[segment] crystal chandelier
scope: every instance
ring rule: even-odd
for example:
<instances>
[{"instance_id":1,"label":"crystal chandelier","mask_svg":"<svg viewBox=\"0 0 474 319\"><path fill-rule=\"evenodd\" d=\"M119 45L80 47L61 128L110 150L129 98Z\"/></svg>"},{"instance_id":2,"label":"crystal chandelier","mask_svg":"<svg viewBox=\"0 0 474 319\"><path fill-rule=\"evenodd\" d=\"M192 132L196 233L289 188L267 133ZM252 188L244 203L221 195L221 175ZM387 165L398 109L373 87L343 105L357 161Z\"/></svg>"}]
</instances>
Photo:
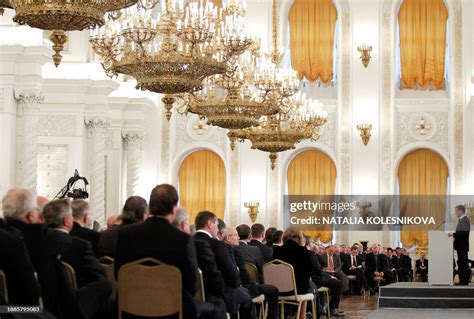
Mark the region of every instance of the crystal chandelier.
<instances>
[{"instance_id":1,"label":"crystal chandelier","mask_svg":"<svg viewBox=\"0 0 474 319\"><path fill-rule=\"evenodd\" d=\"M252 145L252 149L256 149L270 153L269 157L271 161L271 168L274 169L276 165L277 153L296 148L295 145L303 140L308 139L315 141L320 138L319 128L327 122L327 113L322 111L322 105L315 101L306 100L303 95L299 94L290 99L292 105L287 114L283 112L267 117L261 117L259 126L236 131L234 136L242 141L248 139Z\"/></svg>"},{"instance_id":2,"label":"crystal chandelier","mask_svg":"<svg viewBox=\"0 0 474 319\"><path fill-rule=\"evenodd\" d=\"M192 92L202 89L204 79L212 75L225 73L227 67L227 63L234 53L231 49L241 42L228 43L232 38L225 35L225 21L230 22L221 9L220 14L210 1L191 1L185 8L183 0L163 0L161 11L155 19L153 15L153 8L157 1L149 0L152 4L147 7L140 5L125 10L115 19L111 19L103 28L94 30L90 39L93 49L102 59L102 65L109 76L120 74L130 75L136 79L138 89L164 94L163 101L166 111L166 116L169 121L172 114L171 110L176 99L175 95L179 93Z\"/></svg>"},{"instance_id":3,"label":"crystal chandelier","mask_svg":"<svg viewBox=\"0 0 474 319\"><path fill-rule=\"evenodd\" d=\"M104 15L109 12L121 9L137 3L137 0L10 0L0 2L0 7L12 7L15 11L13 21L22 25L27 25L34 28L53 31L49 38L52 42L55 53L53 57L54 64L58 67L62 59L61 53L68 38L66 32L71 31L78 31L104 25Z\"/></svg>"},{"instance_id":4,"label":"crystal chandelier","mask_svg":"<svg viewBox=\"0 0 474 319\"><path fill-rule=\"evenodd\" d=\"M275 168L278 153L295 148L296 144L306 139L314 141L320 138L319 128L327 122L327 113L322 110L322 104L316 101L307 100L299 91L299 82L295 71L285 71L276 67L282 61L282 54L278 49L278 35L276 9L276 0L273 0L273 47L271 53L267 55L267 60L260 69L255 71L255 86L259 89L270 92L275 96L279 111L276 115L262 116L259 125L231 132L231 144L233 138L242 140L249 139L252 145L252 149L256 149L270 153L271 169Z\"/></svg>"},{"instance_id":5,"label":"crystal chandelier","mask_svg":"<svg viewBox=\"0 0 474 319\"><path fill-rule=\"evenodd\" d=\"M203 91L191 95L185 105L185 111L197 114L202 118L206 118L208 123L228 130L231 149L234 149L238 130L260 125L259 119L263 116L273 115L287 108L287 99L299 90L299 82L296 78L296 71L286 72L276 69L274 64L269 64L262 68L258 67L260 51L260 41L254 40L253 45L247 47L241 46L240 51L247 51L240 55L233 55L234 59L230 61L228 71L223 75L214 76L209 79ZM243 19L244 10L242 10L235 4L231 4L223 10L231 11L233 17ZM238 36L246 33L243 28L232 33ZM282 55L274 54L272 58L279 59ZM255 71L260 69L263 73L255 75ZM274 38L277 30L274 26ZM273 11L276 15L276 4ZM177 109L183 114L182 108Z\"/></svg>"}]
</instances>

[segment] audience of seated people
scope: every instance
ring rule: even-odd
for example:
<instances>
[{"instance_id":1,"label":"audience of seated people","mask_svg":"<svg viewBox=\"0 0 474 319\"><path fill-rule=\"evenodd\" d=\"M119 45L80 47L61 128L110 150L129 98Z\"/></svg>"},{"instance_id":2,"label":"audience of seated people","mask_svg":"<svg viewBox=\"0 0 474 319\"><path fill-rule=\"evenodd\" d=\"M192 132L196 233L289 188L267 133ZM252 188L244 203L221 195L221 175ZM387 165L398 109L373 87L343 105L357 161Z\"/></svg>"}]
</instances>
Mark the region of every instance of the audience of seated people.
<instances>
[{"instance_id":1,"label":"audience of seated people","mask_svg":"<svg viewBox=\"0 0 474 319\"><path fill-rule=\"evenodd\" d=\"M1 201L5 220L0 219L0 267L9 282L8 303L16 305L44 305L44 318L117 318L116 305L111 295L112 287L98 258L105 256L113 258L116 279L121 266L146 257L152 257L162 262L176 266L182 273L182 291L184 318L221 319L228 313L234 318L256 318L258 310L252 299L263 294L268 307L267 318L279 318L278 291L274 286L263 284L262 267L267 262L277 259L290 263L294 269L298 293L312 293L317 296L318 314L327 313L335 317L343 317L344 313L339 307L342 294L348 290L348 276L354 276L352 293L359 295L367 289L376 294L378 285L386 285L395 281L411 281L413 274L411 259L403 248L398 247L394 250L373 244L368 253L359 242L349 246L315 244L310 236L305 237L297 228L291 227L284 231L271 227L266 230L262 224L229 227L212 212L204 211L198 213L192 226L185 209L178 208L179 196L172 185L162 184L152 190L149 203L142 197L134 196L127 199L120 215L114 215L107 220L107 229L101 232L92 230L92 214L88 202L83 200L55 200L51 201L26 189L16 188L9 191ZM428 262L423 251L415 264L415 272L422 281L427 281ZM75 272L77 289L71 286L62 262L70 264ZM202 273L205 301L195 297L198 287L198 267ZM317 288L328 287L330 295L329 309L325 308L324 296L318 294ZM252 280L245 263L252 263L257 268L257 282ZM6 298L0 294L0 304L6 304Z\"/></svg>"}]
</instances>

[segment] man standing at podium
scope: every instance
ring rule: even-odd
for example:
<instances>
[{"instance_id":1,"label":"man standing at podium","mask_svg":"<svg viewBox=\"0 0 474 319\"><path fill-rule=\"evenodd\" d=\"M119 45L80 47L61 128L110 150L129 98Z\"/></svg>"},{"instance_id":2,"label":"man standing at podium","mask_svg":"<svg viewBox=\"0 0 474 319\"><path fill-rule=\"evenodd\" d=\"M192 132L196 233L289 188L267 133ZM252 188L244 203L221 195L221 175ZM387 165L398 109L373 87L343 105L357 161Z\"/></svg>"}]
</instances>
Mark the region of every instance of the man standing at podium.
<instances>
[{"instance_id":1,"label":"man standing at podium","mask_svg":"<svg viewBox=\"0 0 474 319\"><path fill-rule=\"evenodd\" d=\"M455 214L458 219L458 223L455 232L448 233L448 237L454 237L454 248L457 252L458 260L458 267L459 285L468 285L471 271L468 264L469 239L470 229L470 221L465 213L465 209L464 205L459 205L455 207Z\"/></svg>"}]
</instances>

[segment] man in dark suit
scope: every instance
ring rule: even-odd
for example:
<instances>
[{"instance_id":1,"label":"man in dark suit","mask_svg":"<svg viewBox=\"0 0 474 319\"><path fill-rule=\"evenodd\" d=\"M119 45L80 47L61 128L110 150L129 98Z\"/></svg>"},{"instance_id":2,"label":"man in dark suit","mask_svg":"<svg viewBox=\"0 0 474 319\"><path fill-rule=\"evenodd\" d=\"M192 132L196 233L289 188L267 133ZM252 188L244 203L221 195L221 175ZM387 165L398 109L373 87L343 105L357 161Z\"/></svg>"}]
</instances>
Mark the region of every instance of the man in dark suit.
<instances>
[{"instance_id":1,"label":"man in dark suit","mask_svg":"<svg viewBox=\"0 0 474 319\"><path fill-rule=\"evenodd\" d=\"M398 274L397 275L397 270L399 267L399 261L397 257L396 258L396 253L392 248L388 247L387 249L388 267L389 271L391 272L394 279L397 278Z\"/></svg>"},{"instance_id":2,"label":"man in dark suit","mask_svg":"<svg viewBox=\"0 0 474 319\"><path fill-rule=\"evenodd\" d=\"M409 280L409 270L407 267L407 261L406 257L403 253L403 249L400 247L396 247L396 255L394 261L394 265L397 265L396 269L398 276L398 281L401 282L408 282Z\"/></svg>"},{"instance_id":3,"label":"man in dark suit","mask_svg":"<svg viewBox=\"0 0 474 319\"><path fill-rule=\"evenodd\" d=\"M283 244L282 241L283 232L282 230L278 230L273 233L272 240L273 243L272 248L273 250L275 247L276 246L281 246Z\"/></svg>"},{"instance_id":4,"label":"man in dark suit","mask_svg":"<svg viewBox=\"0 0 474 319\"><path fill-rule=\"evenodd\" d=\"M264 243L265 245L271 248L273 247L273 235L276 230L277 232L277 228L275 227L269 227L265 232L265 236Z\"/></svg>"},{"instance_id":5,"label":"man in dark suit","mask_svg":"<svg viewBox=\"0 0 474 319\"><path fill-rule=\"evenodd\" d=\"M90 206L88 202L84 200L80 199L76 199L71 202L72 213L74 220L74 224L72 229L70 235L80 238L87 241L91 243L94 253L97 254L99 238L100 236L99 232L97 232L91 229L90 228L92 224L92 219L90 213Z\"/></svg>"},{"instance_id":6,"label":"man in dark suit","mask_svg":"<svg viewBox=\"0 0 474 319\"><path fill-rule=\"evenodd\" d=\"M261 277L261 271L262 267L265 262L263 258L262 254L259 248L255 246L248 244L249 240L250 232L250 226L243 224L238 226L237 226L236 230L240 239L239 241L239 245L234 247L234 250L238 250L244 261L254 264L257 268L259 272L259 276Z\"/></svg>"},{"instance_id":7,"label":"man in dark suit","mask_svg":"<svg viewBox=\"0 0 474 319\"><path fill-rule=\"evenodd\" d=\"M465 209L464 205L458 205L455 209L455 214L458 219L458 223L455 232L450 232L447 236L454 237L454 248L457 253L458 260L457 262L458 266L459 284L462 285L469 285L469 279L471 274L471 270L469 267L468 259L469 245L470 226L471 222L465 213Z\"/></svg>"},{"instance_id":8,"label":"man in dark suit","mask_svg":"<svg viewBox=\"0 0 474 319\"><path fill-rule=\"evenodd\" d=\"M264 295L266 300L268 304L268 313L267 318L272 319L278 319L278 299L279 293L276 287L271 285L261 284L258 282L252 282L245 266L245 261L239 250L235 249L239 247L239 236L236 228L230 227L226 227L223 231L223 241L228 245L234 248L233 251L235 258L237 264L239 268L241 277L242 285L249 290L250 293L253 299L254 298L262 294Z\"/></svg>"},{"instance_id":9,"label":"man in dark suit","mask_svg":"<svg viewBox=\"0 0 474 319\"><path fill-rule=\"evenodd\" d=\"M335 254L335 246L331 246L327 248L326 253L322 254L320 257L322 263L321 264L324 270L329 274L339 279L343 286L343 290L342 288L343 293L347 292L349 288L348 280L346 274L342 270L342 262L339 255Z\"/></svg>"},{"instance_id":10,"label":"man in dark suit","mask_svg":"<svg viewBox=\"0 0 474 319\"><path fill-rule=\"evenodd\" d=\"M429 260L425 259L425 254L422 250L422 252L420 252L420 258L416 260L415 265L416 270L416 274L419 274L423 283L427 281L428 271L428 261Z\"/></svg>"},{"instance_id":11,"label":"man in dark suit","mask_svg":"<svg viewBox=\"0 0 474 319\"><path fill-rule=\"evenodd\" d=\"M78 288L76 292L76 296L87 318L99 318L106 317L112 308L110 296L112 292L112 286L106 277L105 270L93 253L92 246L89 242L73 236L67 235L71 238L72 246L61 254L61 259L71 265L74 269ZM46 224L52 229L65 234L69 234L73 226L73 221L72 210L69 201L65 199L58 199L50 202L43 207L43 216Z\"/></svg>"},{"instance_id":12,"label":"man in dark suit","mask_svg":"<svg viewBox=\"0 0 474 319\"><path fill-rule=\"evenodd\" d=\"M354 293L361 296L361 291L364 286L366 282L363 266L363 262L362 258L358 254L358 247L354 245L351 249L351 254L347 256L342 265L342 269L345 274L355 276L356 280L354 284Z\"/></svg>"},{"instance_id":13,"label":"man in dark suit","mask_svg":"<svg viewBox=\"0 0 474 319\"><path fill-rule=\"evenodd\" d=\"M198 266L202 273L206 302L202 301L196 301L200 312L199 318L203 319L207 318L212 319L220 319L226 317L226 307L223 300L224 286L224 279L217 266L215 261L215 257L208 242L203 240L194 239ZM189 235L190 231L189 219L185 210L179 207L172 225L179 230Z\"/></svg>"},{"instance_id":14,"label":"man in dark suit","mask_svg":"<svg viewBox=\"0 0 474 319\"><path fill-rule=\"evenodd\" d=\"M252 299L247 289L241 287L240 273L234 256L232 248L221 241L217 240L218 226L218 221L217 217L214 213L207 211L202 211L196 216L195 220L196 230L195 239L204 240L209 243L214 254L216 263L224 278L225 283L224 296L224 300L226 304L228 312L235 317L239 311L241 318L256 318L255 310L252 303Z\"/></svg>"},{"instance_id":15,"label":"man in dark suit","mask_svg":"<svg viewBox=\"0 0 474 319\"><path fill-rule=\"evenodd\" d=\"M4 221L0 218L0 269L4 271L7 281L9 305L39 305L40 290L39 286L34 275L35 271L31 262L26 248L21 236L21 233L12 227L6 225Z\"/></svg>"},{"instance_id":16,"label":"man in dark suit","mask_svg":"<svg viewBox=\"0 0 474 319\"><path fill-rule=\"evenodd\" d=\"M365 273L368 285L371 289L372 294L376 293L376 285L374 279L376 277L383 277L385 281L384 280L384 284L390 284L391 280L389 275L387 275L388 271L388 260L383 255L379 254L380 248L377 244L373 244L371 248L371 252L366 255L365 262Z\"/></svg>"},{"instance_id":17,"label":"man in dark suit","mask_svg":"<svg viewBox=\"0 0 474 319\"><path fill-rule=\"evenodd\" d=\"M41 221L37 208L36 199L36 194L31 190L20 188L14 188L9 191L2 200L3 211L8 225L15 228L20 232L28 251L29 257L38 275L38 279L41 289L41 294L45 309L46 309L54 315L61 318L86 318L72 289L68 284L66 275L58 258L62 253L68 250L71 246L71 238L66 234L52 230L41 224L37 224Z\"/></svg>"},{"instance_id":18,"label":"man in dark suit","mask_svg":"<svg viewBox=\"0 0 474 319\"><path fill-rule=\"evenodd\" d=\"M197 318L197 312L193 297L197 291L198 275L196 253L193 238L175 228L171 224L175 217L178 202L179 198L176 190L173 186L166 184L162 184L155 187L150 194L149 209L150 216L144 223L135 223L126 227L122 227L118 232L117 237L115 260L115 275L117 279L120 267L128 263L147 257L155 258L162 262L175 266L180 269L182 277L183 306L184 318Z\"/></svg>"},{"instance_id":19,"label":"man in dark suit","mask_svg":"<svg viewBox=\"0 0 474 319\"><path fill-rule=\"evenodd\" d=\"M255 246L259 248L261 252L265 262L267 262L271 261L273 253L273 249L263 244L265 229L263 225L258 223L252 225L251 229L250 240L249 245Z\"/></svg>"},{"instance_id":20,"label":"man in dark suit","mask_svg":"<svg viewBox=\"0 0 474 319\"><path fill-rule=\"evenodd\" d=\"M148 207L147 203L145 199L139 196L132 196L127 199L124 205L121 216L121 224L108 229L100 233L98 248L98 257L107 256L115 259L117 234L121 229L135 223L142 222L147 219L148 213Z\"/></svg>"}]
</instances>

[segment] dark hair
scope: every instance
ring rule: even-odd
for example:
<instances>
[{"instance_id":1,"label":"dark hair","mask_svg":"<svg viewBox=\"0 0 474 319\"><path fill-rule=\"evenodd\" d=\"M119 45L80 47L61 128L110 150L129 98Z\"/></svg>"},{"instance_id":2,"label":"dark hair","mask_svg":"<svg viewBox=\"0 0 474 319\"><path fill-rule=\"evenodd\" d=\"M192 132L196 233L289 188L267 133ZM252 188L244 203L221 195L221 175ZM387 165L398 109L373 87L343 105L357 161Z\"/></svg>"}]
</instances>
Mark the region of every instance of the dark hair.
<instances>
[{"instance_id":1,"label":"dark hair","mask_svg":"<svg viewBox=\"0 0 474 319\"><path fill-rule=\"evenodd\" d=\"M264 235L265 229L263 225L258 223L251 225L251 234L252 238L260 238Z\"/></svg>"},{"instance_id":2,"label":"dark hair","mask_svg":"<svg viewBox=\"0 0 474 319\"><path fill-rule=\"evenodd\" d=\"M226 223L222 220L223 219L218 218L218 231L219 233L224 231L227 227Z\"/></svg>"},{"instance_id":3,"label":"dark hair","mask_svg":"<svg viewBox=\"0 0 474 319\"><path fill-rule=\"evenodd\" d=\"M74 218L81 218L84 216L85 212L90 210L90 206L88 202L82 199L74 199L70 204L72 210L72 214Z\"/></svg>"},{"instance_id":4,"label":"dark hair","mask_svg":"<svg viewBox=\"0 0 474 319\"><path fill-rule=\"evenodd\" d=\"M273 227L269 227L265 232L265 240L268 242L272 242L272 237L274 232L277 231L277 228Z\"/></svg>"},{"instance_id":5,"label":"dark hair","mask_svg":"<svg viewBox=\"0 0 474 319\"><path fill-rule=\"evenodd\" d=\"M273 233L272 238L272 243L277 244L281 242L282 241L283 231L281 230L277 230Z\"/></svg>"},{"instance_id":6,"label":"dark hair","mask_svg":"<svg viewBox=\"0 0 474 319\"><path fill-rule=\"evenodd\" d=\"M142 221L148 209L147 203L145 199L139 196L130 196L126 201L122 210L122 219L125 221L135 222Z\"/></svg>"},{"instance_id":7,"label":"dark hair","mask_svg":"<svg viewBox=\"0 0 474 319\"><path fill-rule=\"evenodd\" d=\"M197 230L199 230L205 228L207 224L210 220L215 221L217 220L217 216L213 213L209 211L200 211L195 218L196 231Z\"/></svg>"},{"instance_id":8,"label":"dark hair","mask_svg":"<svg viewBox=\"0 0 474 319\"><path fill-rule=\"evenodd\" d=\"M458 205L454 208L457 210L459 210L463 212L464 215L465 211L465 206L463 205Z\"/></svg>"},{"instance_id":9,"label":"dark hair","mask_svg":"<svg viewBox=\"0 0 474 319\"><path fill-rule=\"evenodd\" d=\"M394 250L390 247L387 247L387 251L392 251Z\"/></svg>"},{"instance_id":10,"label":"dark hair","mask_svg":"<svg viewBox=\"0 0 474 319\"><path fill-rule=\"evenodd\" d=\"M72 213L69 200L67 199L58 199L50 202L44 206L43 211L43 215L46 223L49 227L56 228L60 227L63 223L64 218L68 216L72 216Z\"/></svg>"},{"instance_id":11,"label":"dark hair","mask_svg":"<svg viewBox=\"0 0 474 319\"><path fill-rule=\"evenodd\" d=\"M152 191L150 196L149 205L149 211L151 215L166 216L172 212L173 208L177 206L179 198L177 191L172 185L166 184L162 184L155 187Z\"/></svg>"},{"instance_id":12,"label":"dark hair","mask_svg":"<svg viewBox=\"0 0 474 319\"><path fill-rule=\"evenodd\" d=\"M353 245L351 248L351 251L356 250L358 251L358 246L357 245Z\"/></svg>"},{"instance_id":13,"label":"dark hair","mask_svg":"<svg viewBox=\"0 0 474 319\"><path fill-rule=\"evenodd\" d=\"M249 226L245 224L242 224L238 226L237 225L236 229L241 240L246 240L249 238L251 230Z\"/></svg>"}]
</instances>

